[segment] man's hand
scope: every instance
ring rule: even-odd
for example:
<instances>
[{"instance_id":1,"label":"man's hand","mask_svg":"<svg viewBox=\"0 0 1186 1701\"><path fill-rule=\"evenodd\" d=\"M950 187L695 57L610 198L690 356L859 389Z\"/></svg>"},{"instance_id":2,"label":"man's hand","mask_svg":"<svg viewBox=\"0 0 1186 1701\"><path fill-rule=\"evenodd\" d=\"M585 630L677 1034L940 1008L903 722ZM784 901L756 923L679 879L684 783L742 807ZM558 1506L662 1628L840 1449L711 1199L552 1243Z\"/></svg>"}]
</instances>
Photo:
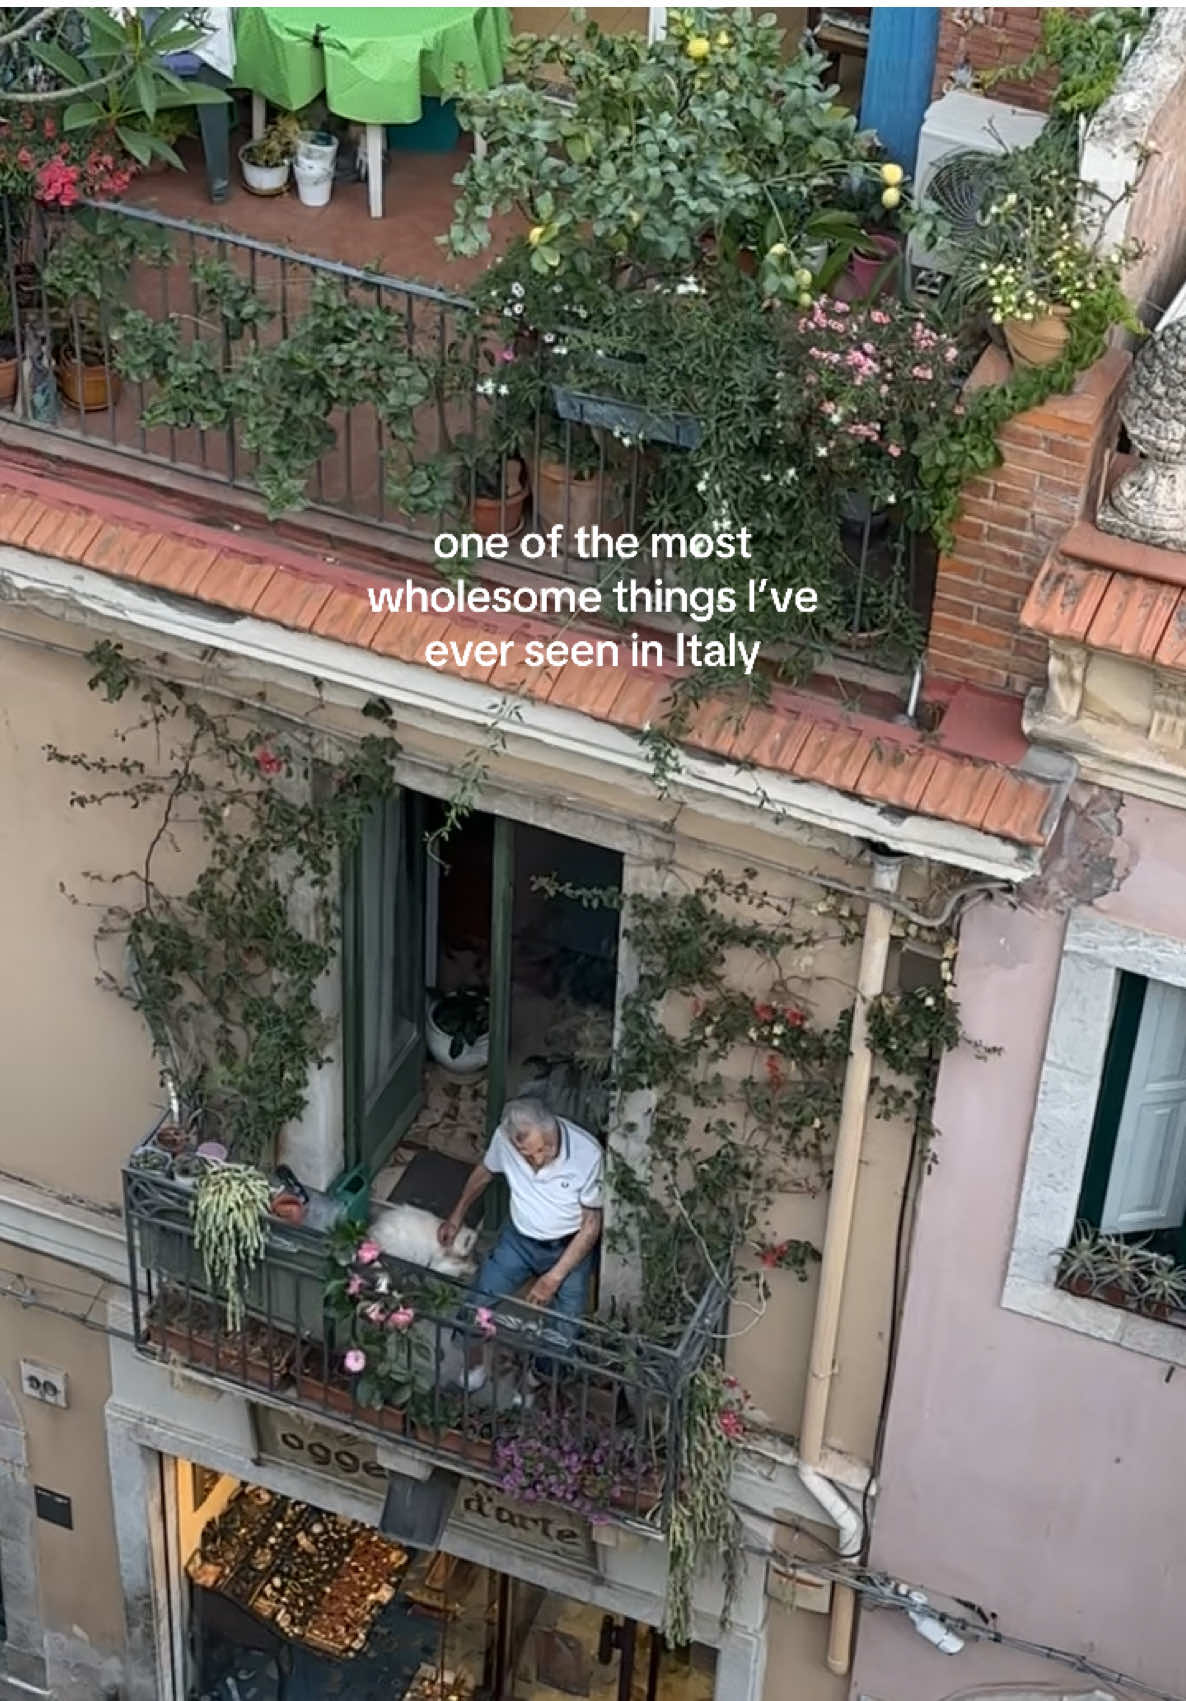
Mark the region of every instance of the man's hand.
<instances>
[{"instance_id":1,"label":"man's hand","mask_svg":"<svg viewBox=\"0 0 1186 1701\"><path fill-rule=\"evenodd\" d=\"M527 1303L544 1308L549 1306L557 1293L560 1285L551 1272L547 1272L535 1281L526 1294Z\"/></svg>"},{"instance_id":2,"label":"man's hand","mask_svg":"<svg viewBox=\"0 0 1186 1701\"><path fill-rule=\"evenodd\" d=\"M442 1248L447 1249L453 1244L460 1227L460 1223L451 1217L442 1221L438 1228L437 1235L438 1241Z\"/></svg>"}]
</instances>

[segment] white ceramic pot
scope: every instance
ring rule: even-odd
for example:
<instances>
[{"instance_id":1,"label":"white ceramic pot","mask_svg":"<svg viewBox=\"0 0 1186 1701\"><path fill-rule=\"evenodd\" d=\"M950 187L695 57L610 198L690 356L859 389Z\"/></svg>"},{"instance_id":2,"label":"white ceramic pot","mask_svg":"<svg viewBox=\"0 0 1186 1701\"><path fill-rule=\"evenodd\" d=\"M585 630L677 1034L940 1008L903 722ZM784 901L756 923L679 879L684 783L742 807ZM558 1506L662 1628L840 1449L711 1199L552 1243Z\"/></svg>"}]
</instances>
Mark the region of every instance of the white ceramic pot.
<instances>
[{"instance_id":1,"label":"white ceramic pot","mask_svg":"<svg viewBox=\"0 0 1186 1701\"><path fill-rule=\"evenodd\" d=\"M449 1055L453 1037L437 1026L433 1018L434 1005L430 1004L426 1010L425 1023L425 1033L427 1048L431 1057L448 1073L459 1076L473 1075L486 1068L489 1060L489 1033L484 1035L470 1046L464 1047L456 1057Z\"/></svg>"},{"instance_id":2,"label":"white ceramic pot","mask_svg":"<svg viewBox=\"0 0 1186 1701\"><path fill-rule=\"evenodd\" d=\"M337 139L325 132L302 132L298 142L296 156L298 162L303 161L327 166L331 175L334 171L339 144Z\"/></svg>"},{"instance_id":3,"label":"white ceramic pot","mask_svg":"<svg viewBox=\"0 0 1186 1701\"><path fill-rule=\"evenodd\" d=\"M298 157L292 165L300 200L306 206L324 206L330 201L333 184L333 165L319 161L310 162Z\"/></svg>"},{"instance_id":4,"label":"white ceramic pot","mask_svg":"<svg viewBox=\"0 0 1186 1701\"><path fill-rule=\"evenodd\" d=\"M279 165L271 166L256 164L245 157L249 143L240 148L239 158L245 186L251 192L259 195L274 196L283 193L287 185L291 163L286 160Z\"/></svg>"}]
</instances>

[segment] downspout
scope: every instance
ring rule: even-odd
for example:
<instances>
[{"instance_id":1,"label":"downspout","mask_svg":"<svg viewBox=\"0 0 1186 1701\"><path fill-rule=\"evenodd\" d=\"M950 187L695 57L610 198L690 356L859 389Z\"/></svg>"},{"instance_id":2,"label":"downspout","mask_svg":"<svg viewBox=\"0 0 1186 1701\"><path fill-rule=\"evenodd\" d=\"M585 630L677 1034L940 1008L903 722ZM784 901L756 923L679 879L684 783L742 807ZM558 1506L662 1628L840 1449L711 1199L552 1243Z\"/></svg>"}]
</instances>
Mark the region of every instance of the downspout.
<instances>
[{"instance_id":1,"label":"downspout","mask_svg":"<svg viewBox=\"0 0 1186 1701\"><path fill-rule=\"evenodd\" d=\"M838 1527L838 1555L852 1559L861 1547L862 1533L859 1517L845 1497L819 1472L837 1341L845 1275L851 1238L873 1063L868 1037L868 1006L884 989L893 911L875 898L877 893L893 894L898 888L902 857L879 846L873 850L872 881L866 915L834 1160L800 1433L798 1474L804 1485ZM852 1590L834 1582L827 1659L828 1670L844 1676L850 1668L855 1597Z\"/></svg>"}]
</instances>

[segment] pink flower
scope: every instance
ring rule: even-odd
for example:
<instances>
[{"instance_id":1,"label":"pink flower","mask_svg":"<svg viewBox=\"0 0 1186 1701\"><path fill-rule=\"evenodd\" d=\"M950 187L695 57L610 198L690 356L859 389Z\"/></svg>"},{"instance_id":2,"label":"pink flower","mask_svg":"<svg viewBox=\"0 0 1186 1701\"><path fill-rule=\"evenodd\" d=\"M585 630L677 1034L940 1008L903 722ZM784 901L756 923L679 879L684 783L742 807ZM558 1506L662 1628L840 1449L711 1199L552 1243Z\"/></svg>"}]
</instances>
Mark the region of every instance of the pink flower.
<instances>
[{"instance_id":1,"label":"pink flower","mask_svg":"<svg viewBox=\"0 0 1186 1701\"><path fill-rule=\"evenodd\" d=\"M767 1003L763 1003L755 1002L753 1006L754 1015L760 1021L765 1022L769 1022L773 1020L775 1014L774 1007Z\"/></svg>"},{"instance_id":2,"label":"pink flower","mask_svg":"<svg viewBox=\"0 0 1186 1701\"><path fill-rule=\"evenodd\" d=\"M493 1336L496 1332L496 1328L491 1310L486 1307L477 1307L475 1314L475 1321L482 1334L488 1337Z\"/></svg>"},{"instance_id":3,"label":"pink flower","mask_svg":"<svg viewBox=\"0 0 1186 1701\"><path fill-rule=\"evenodd\" d=\"M284 761L266 746L261 746L255 753L256 765L260 772L266 775L274 775L281 772L284 767Z\"/></svg>"},{"instance_id":4,"label":"pink flower","mask_svg":"<svg viewBox=\"0 0 1186 1701\"><path fill-rule=\"evenodd\" d=\"M719 1412L718 1421L722 1432L731 1440L738 1440L744 1435L744 1425L741 1418L735 1411L729 1410Z\"/></svg>"},{"instance_id":5,"label":"pink flower","mask_svg":"<svg viewBox=\"0 0 1186 1701\"><path fill-rule=\"evenodd\" d=\"M515 359L515 352L513 348L508 346L498 351L497 358L501 363L512 363Z\"/></svg>"},{"instance_id":6,"label":"pink flower","mask_svg":"<svg viewBox=\"0 0 1186 1701\"><path fill-rule=\"evenodd\" d=\"M363 1315L370 1321L377 1324L382 1324L385 1314L382 1305L376 1301L364 1307Z\"/></svg>"},{"instance_id":7,"label":"pink flower","mask_svg":"<svg viewBox=\"0 0 1186 1701\"><path fill-rule=\"evenodd\" d=\"M395 1329L403 1330L409 1327L414 1320L415 1313L413 1309L407 1306L401 1306L389 1314L387 1321L387 1327Z\"/></svg>"},{"instance_id":8,"label":"pink flower","mask_svg":"<svg viewBox=\"0 0 1186 1701\"><path fill-rule=\"evenodd\" d=\"M352 1348L345 1354L344 1363L346 1370L352 1374L358 1374L366 1368L366 1354L358 1348Z\"/></svg>"},{"instance_id":9,"label":"pink flower","mask_svg":"<svg viewBox=\"0 0 1186 1701\"><path fill-rule=\"evenodd\" d=\"M902 454L902 446L895 443L889 443L886 448L891 457L896 458Z\"/></svg>"},{"instance_id":10,"label":"pink flower","mask_svg":"<svg viewBox=\"0 0 1186 1701\"><path fill-rule=\"evenodd\" d=\"M368 1265L376 1261L381 1255L381 1249L378 1244L370 1240L364 1240L358 1247L356 1256L359 1262Z\"/></svg>"},{"instance_id":11,"label":"pink flower","mask_svg":"<svg viewBox=\"0 0 1186 1701\"><path fill-rule=\"evenodd\" d=\"M349 1278L347 1282L347 1292L350 1297L356 1297L362 1292L363 1284L361 1276L354 1272Z\"/></svg>"}]
</instances>

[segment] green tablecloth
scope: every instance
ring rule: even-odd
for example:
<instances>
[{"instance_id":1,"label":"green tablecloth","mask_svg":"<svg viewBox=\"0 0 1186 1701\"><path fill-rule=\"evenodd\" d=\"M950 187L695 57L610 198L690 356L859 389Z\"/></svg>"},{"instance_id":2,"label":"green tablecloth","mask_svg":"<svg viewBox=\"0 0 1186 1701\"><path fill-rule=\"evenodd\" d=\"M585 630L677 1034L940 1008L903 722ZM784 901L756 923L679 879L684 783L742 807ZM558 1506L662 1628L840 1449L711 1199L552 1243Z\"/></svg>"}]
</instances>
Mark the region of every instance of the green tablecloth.
<instances>
[{"instance_id":1,"label":"green tablecloth","mask_svg":"<svg viewBox=\"0 0 1186 1701\"><path fill-rule=\"evenodd\" d=\"M236 84L263 96L274 105L298 111L323 93L331 113L351 122L372 124L411 123L421 118L421 95L437 96L451 87L456 70L463 69L469 87L483 89L500 82L510 28L508 9L494 6L354 7L245 7L234 12L236 43Z\"/></svg>"}]
</instances>

